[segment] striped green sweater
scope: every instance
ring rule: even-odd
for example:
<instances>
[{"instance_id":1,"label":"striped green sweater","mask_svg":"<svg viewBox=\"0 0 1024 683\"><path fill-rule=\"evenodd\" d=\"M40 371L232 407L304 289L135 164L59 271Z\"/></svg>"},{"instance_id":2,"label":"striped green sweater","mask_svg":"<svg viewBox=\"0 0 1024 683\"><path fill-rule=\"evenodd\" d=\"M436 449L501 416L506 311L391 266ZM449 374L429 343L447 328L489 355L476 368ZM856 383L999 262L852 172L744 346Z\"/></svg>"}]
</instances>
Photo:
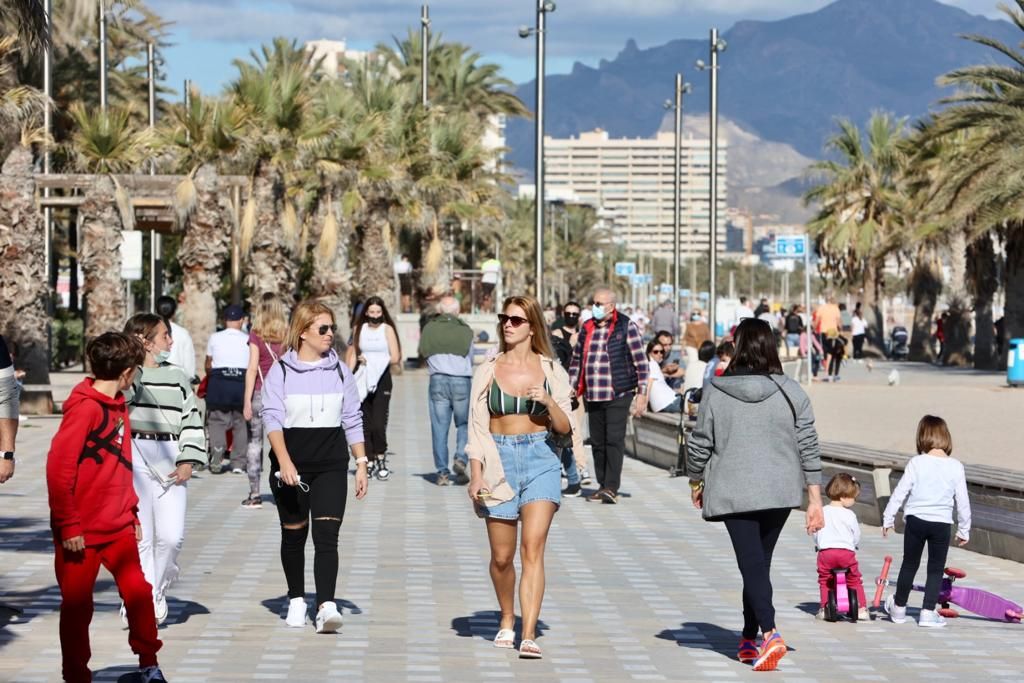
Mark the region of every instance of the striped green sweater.
<instances>
[{"instance_id":1,"label":"striped green sweater","mask_svg":"<svg viewBox=\"0 0 1024 683\"><path fill-rule=\"evenodd\" d=\"M178 464L189 462L199 466L206 465L206 443L202 417L198 408L195 395L183 370L167 363L155 368L144 367L137 373L133 386L124 393L130 410L130 422L133 431L142 432L175 434L178 438Z\"/></svg>"}]
</instances>

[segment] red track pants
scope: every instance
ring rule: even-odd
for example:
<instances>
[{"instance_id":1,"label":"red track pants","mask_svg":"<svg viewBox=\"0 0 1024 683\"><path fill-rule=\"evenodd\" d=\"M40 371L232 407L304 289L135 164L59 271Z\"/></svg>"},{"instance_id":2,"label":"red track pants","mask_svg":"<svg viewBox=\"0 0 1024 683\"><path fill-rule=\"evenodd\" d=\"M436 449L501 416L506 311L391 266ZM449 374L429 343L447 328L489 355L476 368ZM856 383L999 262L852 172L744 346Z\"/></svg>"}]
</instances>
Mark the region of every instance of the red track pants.
<instances>
[{"instance_id":1,"label":"red track pants","mask_svg":"<svg viewBox=\"0 0 1024 683\"><path fill-rule=\"evenodd\" d=\"M111 573L125 603L129 625L129 643L133 652L138 655L140 668L157 665L156 654L162 644L158 638L152 591L142 572L136 540L132 530L106 544L86 547L82 552L66 551L60 543L56 543L55 570L62 597L59 626L64 680L75 683L91 681L91 673L88 667L91 651L89 643L89 628L93 613L93 592L101 563Z\"/></svg>"},{"instance_id":2,"label":"red track pants","mask_svg":"<svg viewBox=\"0 0 1024 683\"><path fill-rule=\"evenodd\" d=\"M868 605L863 586L862 576L860 572L855 552L847 549L832 548L819 551L817 557L817 565L820 593L820 603L823 607L827 603L829 587L832 579L831 569L847 569L846 578L847 586L856 590L860 608L867 608Z\"/></svg>"}]
</instances>

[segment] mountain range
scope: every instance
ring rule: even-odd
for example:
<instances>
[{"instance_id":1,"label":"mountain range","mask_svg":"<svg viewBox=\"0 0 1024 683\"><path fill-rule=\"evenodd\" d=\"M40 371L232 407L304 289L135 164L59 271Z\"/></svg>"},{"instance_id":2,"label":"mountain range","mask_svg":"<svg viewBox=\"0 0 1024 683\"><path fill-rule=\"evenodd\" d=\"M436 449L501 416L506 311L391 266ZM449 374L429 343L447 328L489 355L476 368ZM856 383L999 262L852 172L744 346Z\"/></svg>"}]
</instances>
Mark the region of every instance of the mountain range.
<instances>
[{"instance_id":1,"label":"mountain range","mask_svg":"<svg viewBox=\"0 0 1024 683\"><path fill-rule=\"evenodd\" d=\"M722 34L729 47L720 56L720 113L728 121L746 136L748 147L759 140L779 144L774 151L795 163L824 156L823 147L839 116L863 124L874 110L883 110L914 120L928 113L951 91L938 85L937 78L958 67L994 61L995 52L962 38L965 34L981 34L1018 47L1024 34L1008 21L988 19L933 0L838 0L820 10L775 21L740 21ZM569 74L549 75L546 80L546 131L553 137L566 137L599 127L616 137L651 137L665 122L664 102L672 96L674 74L681 70L694 87L684 104L687 114L706 116L709 108L709 78L693 67L698 59L708 60L708 40L677 40L642 50L632 38L613 60L601 60L597 67L576 63ZM766 179L761 165L777 157L771 152L745 155L752 165L744 166L743 154L730 153L730 182L737 192L745 189L766 190L773 186L791 195L793 185L775 171ZM510 163L532 177L533 153L533 120L510 120L507 132ZM534 105L534 82L520 84L516 94L532 109Z\"/></svg>"}]
</instances>

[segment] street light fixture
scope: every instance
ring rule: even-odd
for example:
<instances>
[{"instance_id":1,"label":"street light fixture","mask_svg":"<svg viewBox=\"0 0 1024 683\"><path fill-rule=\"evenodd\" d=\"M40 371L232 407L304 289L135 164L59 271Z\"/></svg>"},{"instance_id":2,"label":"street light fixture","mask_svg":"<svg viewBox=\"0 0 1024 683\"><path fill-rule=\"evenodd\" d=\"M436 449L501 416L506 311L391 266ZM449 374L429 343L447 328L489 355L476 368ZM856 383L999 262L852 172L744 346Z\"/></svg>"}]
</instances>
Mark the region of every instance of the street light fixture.
<instances>
[{"instance_id":1,"label":"street light fixture","mask_svg":"<svg viewBox=\"0 0 1024 683\"><path fill-rule=\"evenodd\" d=\"M673 308L678 317L679 307L680 277L681 227L681 181L682 165L681 150L683 95L692 91L692 85L684 82L682 74L677 72L675 79L675 102L666 101L664 105L667 110L674 110L674 169L673 202Z\"/></svg>"},{"instance_id":2,"label":"street light fixture","mask_svg":"<svg viewBox=\"0 0 1024 683\"><path fill-rule=\"evenodd\" d=\"M425 2L421 10L421 103L424 108L428 108L428 69L429 31L431 22L429 16L429 6Z\"/></svg>"},{"instance_id":3,"label":"street light fixture","mask_svg":"<svg viewBox=\"0 0 1024 683\"><path fill-rule=\"evenodd\" d=\"M535 164L535 294L538 301L543 305L543 237L544 215L544 108L545 49L546 37L546 14L556 11L556 4L551 0L537 0L536 29L525 26L520 27L518 32L520 37L525 39L532 35L536 37L536 77Z\"/></svg>"},{"instance_id":4,"label":"street light fixture","mask_svg":"<svg viewBox=\"0 0 1024 683\"><path fill-rule=\"evenodd\" d=\"M709 259L709 320L713 335L717 336L717 294L718 198L718 88L719 54L727 49L727 42L719 36L717 27L710 30L710 65L701 60L696 61L696 69L709 71L710 83L710 109L709 113L710 139L710 191L709 195L710 205L709 210L710 236Z\"/></svg>"}]
</instances>

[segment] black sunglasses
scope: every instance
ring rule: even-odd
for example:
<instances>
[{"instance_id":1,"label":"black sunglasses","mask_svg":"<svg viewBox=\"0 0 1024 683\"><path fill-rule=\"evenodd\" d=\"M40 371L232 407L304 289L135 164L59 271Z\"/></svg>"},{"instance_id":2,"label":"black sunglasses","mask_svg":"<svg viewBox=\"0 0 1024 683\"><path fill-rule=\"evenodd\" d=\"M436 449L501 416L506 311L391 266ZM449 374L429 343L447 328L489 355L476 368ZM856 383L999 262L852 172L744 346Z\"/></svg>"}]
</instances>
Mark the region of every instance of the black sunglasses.
<instances>
[{"instance_id":1,"label":"black sunglasses","mask_svg":"<svg viewBox=\"0 0 1024 683\"><path fill-rule=\"evenodd\" d=\"M651 351L651 355L664 355L664 350L656 349L655 349Z\"/></svg>"},{"instance_id":2,"label":"black sunglasses","mask_svg":"<svg viewBox=\"0 0 1024 683\"><path fill-rule=\"evenodd\" d=\"M322 325L318 327L318 334L322 336L326 335L329 330L332 334L336 333L337 326L333 324L329 325Z\"/></svg>"},{"instance_id":3,"label":"black sunglasses","mask_svg":"<svg viewBox=\"0 0 1024 683\"><path fill-rule=\"evenodd\" d=\"M499 326L504 327L507 323L511 323L512 327L517 328L529 322L527 318L516 316L511 316L504 314L499 314L498 316Z\"/></svg>"}]
</instances>

